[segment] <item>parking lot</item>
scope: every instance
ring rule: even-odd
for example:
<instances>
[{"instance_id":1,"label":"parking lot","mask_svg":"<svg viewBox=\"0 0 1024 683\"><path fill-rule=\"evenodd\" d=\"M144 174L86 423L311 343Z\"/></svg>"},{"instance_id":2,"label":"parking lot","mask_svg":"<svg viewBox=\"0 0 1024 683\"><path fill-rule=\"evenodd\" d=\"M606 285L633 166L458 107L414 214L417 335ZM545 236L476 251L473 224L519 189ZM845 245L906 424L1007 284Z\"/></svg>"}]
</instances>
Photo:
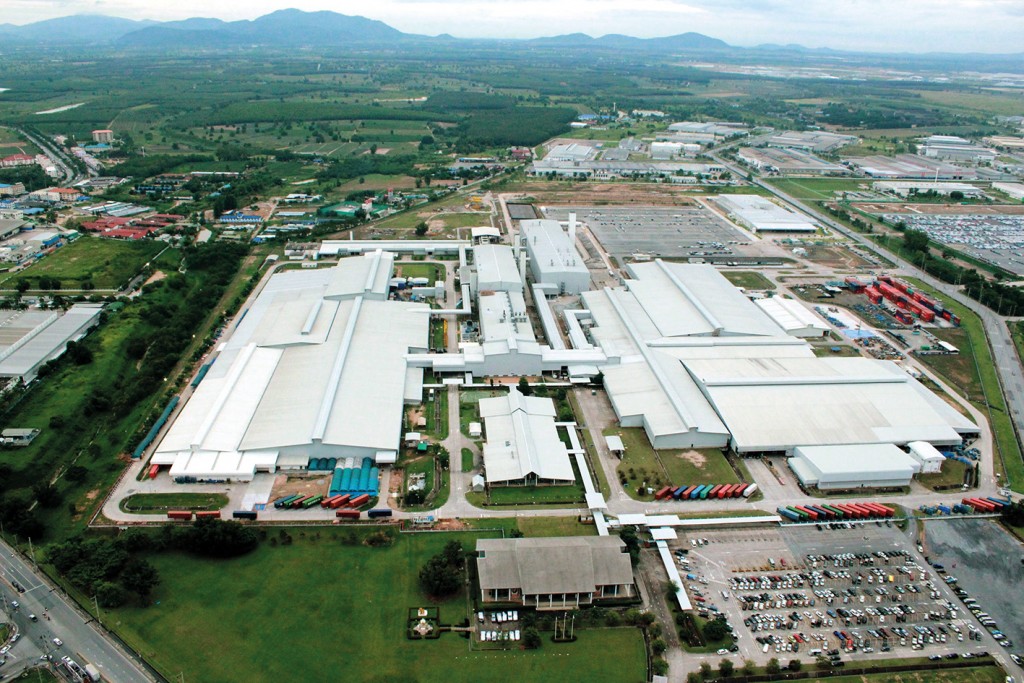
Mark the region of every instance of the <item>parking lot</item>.
<instances>
[{"instance_id":1,"label":"parking lot","mask_svg":"<svg viewBox=\"0 0 1024 683\"><path fill-rule=\"evenodd\" d=\"M724 220L700 206L657 207L631 206L616 207L612 206L576 207L559 206L543 208L546 218L566 221L570 212L576 212L578 220L586 224L609 254L619 257L640 254L652 256L680 257L725 256L745 254L739 244L748 242L748 237Z\"/></svg>"},{"instance_id":2,"label":"parking lot","mask_svg":"<svg viewBox=\"0 0 1024 683\"><path fill-rule=\"evenodd\" d=\"M733 630L738 649L734 657L764 663L770 658L812 660L819 656L831 657L836 667L853 660L903 657L970 658L999 649L934 568L929 566L908 535L891 525L873 523L824 526L802 525L717 532L703 543L699 537L679 539L680 574L693 604L707 618L723 615Z\"/></svg>"},{"instance_id":3,"label":"parking lot","mask_svg":"<svg viewBox=\"0 0 1024 683\"><path fill-rule=\"evenodd\" d=\"M1024 654L1024 616L1020 609L1020 600L1008 600L1009 596L1021 594L1022 561L1024 554L1019 544L996 524L988 520L966 519L951 520L925 524L926 540L926 551L932 561L942 565L945 576L955 578L958 586L968 594L968 599L976 600L979 609L990 614L997 627L1014 644L1006 649Z\"/></svg>"},{"instance_id":4,"label":"parking lot","mask_svg":"<svg viewBox=\"0 0 1024 683\"><path fill-rule=\"evenodd\" d=\"M505 643L518 643L521 639L521 629L519 621L519 612L515 610L495 611L481 611L476 614L477 624L476 636L478 641L482 643L500 642Z\"/></svg>"}]
</instances>

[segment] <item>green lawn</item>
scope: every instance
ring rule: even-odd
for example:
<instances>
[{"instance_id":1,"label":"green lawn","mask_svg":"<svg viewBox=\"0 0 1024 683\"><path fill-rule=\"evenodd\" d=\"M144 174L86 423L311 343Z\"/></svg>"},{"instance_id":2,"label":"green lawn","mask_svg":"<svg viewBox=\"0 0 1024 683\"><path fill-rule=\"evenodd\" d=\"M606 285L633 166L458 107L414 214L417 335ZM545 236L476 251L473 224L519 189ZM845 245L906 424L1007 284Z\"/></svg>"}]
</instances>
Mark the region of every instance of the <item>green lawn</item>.
<instances>
[{"instance_id":1,"label":"green lawn","mask_svg":"<svg viewBox=\"0 0 1024 683\"><path fill-rule=\"evenodd\" d=\"M625 454L617 469L621 474L625 474L627 479L626 490L632 497L642 500L651 500L651 495L637 495L637 488L646 482L648 486L656 489L666 485L722 484L739 483L737 476L723 453L717 449L681 451L667 450L657 451L652 448L643 429L612 427L605 430L605 435L616 434L621 436L626 449Z\"/></svg>"},{"instance_id":2,"label":"green lawn","mask_svg":"<svg viewBox=\"0 0 1024 683\"><path fill-rule=\"evenodd\" d=\"M941 472L932 474L923 474L918 477L921 484L930 488L962 485L964 478L966 468L965 464L955 460L949 459L943 461Z\"/></svg>"},{"instance_id":3,"label":"green lawn","mask_svg":"<svg viewBox=\"0 0 1024 683\"><path fill-rule=\"evenodd\" d=\"M459 392L460 408L460 427L461 431L464 435L469 436L469 424L472 422L480 422L479 409L479 400L483 398L489 398L506 395L508 391L504 389L486 390L472 390L463 390Z\"/></svg>"},{"instance_id":4,"label":"green lawn","mask_svg":"<svg viewBox=\"0 0 1024 683\"><path fill-rule=\"evenodd\" d=\"M440 441L446 439L449 433L448 416L448 391L446 386L435 390L433 401L428 397L423 404L426 427L425 432Z\"/></svg>"},{"instance_id":5,"label":"green lawn","mask_svg":"<svg viewBox=\"0 0 1024 683\"><path fill-rule=\"evenodd\" d=\"M471 449L465 448L461 448L461 454L462 472L471 472L474 467L474 455Z\"/></svg>"},{"instance_id":6,"label":"green lawn","mask_svg":"<svg viewBox=\"0 0 1024 683\"><path fill-rule=\"evenodd\" d=\"M837 191L856 191L867 184L864 180L856 179L794 178L790 179L772 179L766 182L798 200L826 201L833 199L833 193Z\"/></svg>"},{"instance_id":7,"label":"green lawn","mask_svg":"<svg viewBox=\"0 0 1024 683\"><path fill-rule=\"evenodd\" d=\"M409 262L401 261L396 264L397 268L396 276L407 277L426 277L432 282L445 279L446 266L440 263L424 262Z\"/></svg>"},{"instance_id":8,"label":"green lawn","mask_svg":"<svg viewBox=\"0 0 1024 683\"><path fill-rule=\"evenodd\" d=\"M442 683L493 680L497 671L516 671L516 681L603 681L629 683L644 680L645 658L642 637L637 629L578 630L578 642L557 646L546 638L540 651L470 651L468 641L455 634L443 634L439 640L416 642L407 640L403 631L408 608L437 604L442 623L460 623L469 616L465 593L440 602L429 599L420 592L416 576L421 566L450 540L459 540L470 550L478 537L493 537L493 533L428 534L402 535L390 549L343 544L348 530L324 527L289 529L293 544L272 546L267 541L247 557L224 561L197 559L172 552L151 557L163 579L149 608L125 608L104 613L104 622L141 651L169 680L183 673L186 681L308 681L342 677L350 681ZM202 634L203 647L196 647L195 634Z\"/></svg>"},{"instance_id":9,"label":"green lawn","mask_svg":"<svg viewBox=\"0 0 1024 683\"><path fill-rule=\"evenodd\" d=\"M597 534L596 525L581 523L577 517L522 517L517 520L518 529L527 537L591 536Z\"/></svg>"},{"instance_id":10,"label":"green lawn","mask_svg":"<svg viewBox=\"0 0 1024 683\"><path fill-rule=\"evenodd\" d=\"M485 226L490 226L490 214L487 212L479 212L469 213L462 212L458 213L446 213L435 216L430 220L438 219L444 223L445 227L450 229L461 228Z\"/></svg>"},{"instance_id":11,"label":"green lawn","mask_svg":"<svg viewBox=\"0 0 1024 683\"><path fill-rule=\"evenodd\" d=\"M999 667L991 666L981 666L966 668L913 672L889 673L881 673L865 675L845 676L809 679L813 683L1003 683L1005 675Z\"/></svg>"},{"instance_id":12,"label":"green lawn","mask_svg":"<svg viewBox=\"0 0 1024 683\"><path fill-rule=\"evenodd\" d=\"M736 287L752 290L772 290L776 289L776 285L760 273L752 271L734 271L726 270L721 272L724 277Z\"/></svg>"},{"instance_id":13,"label":"green lawn","mask_svg":"<svg viewBox=\"0 0 1024 683\"><path fill-rule=\"evenodd\" d=\"M490 489L488 493L467 493L467 498L473 505L482 506L486 503L493 505L524 505L528 506L539 505L571 506L584 502L584 490L581 485L565 486L524 486L494 487Z\"/></svg>"},{"instance_id":14,"label":"green lawn","mask_svg":"<svg viewBox=\"0 0 1024 683\"><path fill-rule=\"evenodd\" d=\"M133 494L122 500L120 505L121 509L127 512L146 514L163 514L169 509L218 510L224 508L229 502L228 496L220 493L165 493Z\"/></svg>"},{"instance_id":15,"label":"green lawn","mask_svg":"<svg viewBox=\"0 0 1024 683\"><path fill-rule=\"evenodd\" d=\"M105 290L121 288L129 282L149 260L166 248L166 244L149 240L127 241L83 236L42 259L42 260L17 274L0 280L0 289L13 289L16 282L21 279L29 279L35 288L40 277L56 278L61 280L63 289L79 289L83 282L91 282L96 289Z\"/></svg>"}]
</instances>

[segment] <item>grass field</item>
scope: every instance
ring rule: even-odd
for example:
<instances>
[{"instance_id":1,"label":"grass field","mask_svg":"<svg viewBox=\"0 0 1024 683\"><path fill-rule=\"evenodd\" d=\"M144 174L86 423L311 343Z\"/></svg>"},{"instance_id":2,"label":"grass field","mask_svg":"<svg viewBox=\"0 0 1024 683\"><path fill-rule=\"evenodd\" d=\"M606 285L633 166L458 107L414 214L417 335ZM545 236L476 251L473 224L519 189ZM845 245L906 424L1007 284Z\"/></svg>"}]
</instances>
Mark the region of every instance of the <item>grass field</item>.
<instances>
[{"instance_id":1,"label":"grass field","mask_svg":"<svg viewBox=\"0 0 1024 683\"><path fill-rule=\"evenodd\" d=\"M463 472L469 472L473 470L474 466L474 455L471 449L465 448L461 448L461 464Z\"/></svg>"},{"instance_id":2,"label":"grass field","mask_svg":"<svg viewBox=\"0 0 1024 683\"><path fill-rule=\"evenodd\" d=\"M32 279L34 287L38 277L59 278L63 289L78 289L84 281L91 282L96 289L104 290L117 289L128 283L144 265L166 247L164 243L147 240L125 241L84 236L45 257L39 262L13 276L0 280L0 289L13 289L17 279Z\"/></svg>"},{"instance_id":3,"label":"grass field","mask_svg":"<svg viewBox=\"0 0 1024 683\"><path fill-rule=\"evenodd\" d=\"M431 218L430 221L442 221L445 227L450 229L486 226L490 226L490 214L486 212L476 212L470 213L463 212L459 213L446 213L437 215Z\"/></svg>"},{"instance_id":4,"label":"grass field","mask_svg":"<svg viewBox=\"0 0 1024 683\"><path fill-rule=\"evenodd\" d=\"M793 178L791 179L770 179L769 183L783 192L799 200L823 201L832 200L834 191L856 191L866 184L863 180L853 179Z\"/></svg>"},{"instance_id":5,"label":"grass field","mask_svg":"<svg viewBox=\"0 0 1024 683\"><path fill-rule=\"evenodd\" d=\"M227 495L216 493L165 493L133 494L122 500L120 505L121 509L127 512L146 514L164 514L168 509L219 510L226 506L229 501Z\"/></svg>"},{"instance_id":6,"label":"grass field","mask_svg":"<svg viewBox=\"0 0 1024 683\"><path fill-rule=\"evenodd\" d=\"M407 277L427 277L432 282L445 279L445 274L446 270L444 264L424 262L407 262L401 261L396 264L398 272L396 276Z\"/></svg>"},{"instance_id":7,"label":"grass field","mask_svg":"<svg viewBox=\"0 0 1024 683\"><path fill-rule=\"evenodd\" d=\"M1003 683L1005 675L997 666L982 666L950 670L942 670L894 673L882 673L866 675L845 676L809 679L812 683Z\"/></svg>"},{"instance_id":8,"label":"grass field","mask_svg":"<svg viewBox=\"0 0 1024 683\"><path fill-rule=\"evenodd\" d=\"M721 271L723 276L736 287L752 290L772 290L776 289L776 285L760 273L752 271L727 271Z\"/></svg>"},{"instance_id":9,"label":"grass field","mask_svg":"<svg viewBox=\"0 0 1024 683\"><path fill-rule=\"evenodd\" d=\"M345 680L380 683L396 681L431 683L492 680L496 671L515 671L517 681L602 681L630 683L644 679L645 659L642 637L637 629L580 630L577 643L557 646L546 639L540 650L471 652L468 641L455 634L444 634L439 640L416 642L405 639L404 628L408 608L437 604L442 623L459 623L468 617L465 593L438 602L422 595L416 577L421 566L450 540L459 540L470 550L477 538L494 535L475 533L402 535L390 549L344 544L345 528L289 529L293 544L272 546L266 541L251 555L228 561L204 560L171 553L151 557L163 579L150 607L121 609L105 613L103 620L146 655L169 680L183 673L186 681L239 681L322 680L344 676ZM196 634L201 634L205 646L196 648Z\"/></svg>"},{"instance_id":10,"label":"grass field","mask_svg":"<svg viewBox=\"0 0 1024 683\"><path fill-rule=\"evenodd\" d=\"M965 464L955 460L947 459L942 464L942 468L939 473L929 474L923 474L918 477L921 484L930 488L961 485L963 482L966 468Z\"/></svg>"},{"instance_id":11,"label":"grass field","mask_svg":"<svg viewBox=\"0 0 1024 683\"><path fill-rule=\"evenodd\" d=\"M665 485L724 484L740 482L722 451L715 449L680 451L666 450L656 451L650 445L645 432L639 428L626 428L612 427L604 431L606 435L615 434L620 435L626 448L625 454L617 469L621 473L625 473L627 477L626 489L632 497L642 500L651 500L651 495L637 495L637 488L646 481L648 486L656 489Z\"/></svg>"},{"instance_id":12,"label":"grass field","mask_svg":"<svg viewBox=\"0 0 1024 683\"><path fill-rule=\"evenodd\" d=\"M597 528L592 524L583 524L575 517L522 517L517 520L517 525L520 531L527 537L549 537L597 535Z\"/></svg>"}]
</instances>

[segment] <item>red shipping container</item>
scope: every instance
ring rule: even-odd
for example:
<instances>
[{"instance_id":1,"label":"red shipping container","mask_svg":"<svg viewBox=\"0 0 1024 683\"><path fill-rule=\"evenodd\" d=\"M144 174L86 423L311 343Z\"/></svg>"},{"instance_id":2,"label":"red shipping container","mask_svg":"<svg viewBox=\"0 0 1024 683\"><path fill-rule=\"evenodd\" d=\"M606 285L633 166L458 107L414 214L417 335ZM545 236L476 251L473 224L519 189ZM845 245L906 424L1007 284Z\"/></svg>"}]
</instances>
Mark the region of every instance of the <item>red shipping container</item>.
<instances>
[{"instance_id":1,"label":"red shipping container","mask_svg":"<svg viewBox=\"0 0 1024 683\"><path fill-rule=\"evenodd\" d=\"M193 515L192 511L168 511L167 514L168 519L183 520L191 520Z\"/></svg>"},{"instance_id":2,"label":"red shipping container","mask_svg":"<svg viewBox=\"0 0 1024 683\"><path fill-rule=\"evenodd\" d=\"M331 497L325 498L320 502L320 506L325 509L332 506L331 504L337 499L341 497L340 495L336 495Z\"/></svg>"},{"instance_id":3,"label":"red shipping container","mask_svg":"<svg viewBox=\"0 0 1024 683\"><path fill-rule=\"evenodd\" d=\"M351 498L350 494L345 494L335 498L330 506L332 509L336 509L348 504Z\"/></svg>"},{"instance_id":4,"label":"red shipping container","mask_svg":"<svg viewBox=\"0 0 1024 683\"><path fill-rule=\"evenodd\" d=\"M221 511L198 511L194 514L197 519L204 518L214 518L221 519Z\"/></svg>"},{"instance_id":5,"label":"red shipping container","mask_svg":"<svg viewBox=\"0 0 1024 683\"><path fill-rule=\"evenodd\" d=\"M160 466L154 463L149 469L148 474L149 479L155 479L159 472Z\"/></svg>"},{"instance_id":6,"label":"red shipping container","mask_svg":"<svg viewBox=\"0 0 1024 683\"><path fill-rule=\"evenodd\" d=\"M670 495L673 489L669 485L656 492L654 496L655 500L661 500Z\"/></svg>"},{"instance_id":7,"label":"red shipping container","mask_svg":"<svg viewBox=\"0 0 1024 683\"><path fill-rule=\"evenodd\" d=\"M349 505L354 508L357 508L366 504L370 500L370 496L367 494L361 494L349 502Z\"/></svg>"},{"instance_id":8,"label":"red shipping container","mask_svg":"<svg viewBox=\"0 0 1024 683\"><path fill-rule=\"evenodd\" d=\"M361 514L359 510L354 509L350 508L345 508L336 510L336 518L353 519L359 519Z\"/></svg>"}]
</instances>

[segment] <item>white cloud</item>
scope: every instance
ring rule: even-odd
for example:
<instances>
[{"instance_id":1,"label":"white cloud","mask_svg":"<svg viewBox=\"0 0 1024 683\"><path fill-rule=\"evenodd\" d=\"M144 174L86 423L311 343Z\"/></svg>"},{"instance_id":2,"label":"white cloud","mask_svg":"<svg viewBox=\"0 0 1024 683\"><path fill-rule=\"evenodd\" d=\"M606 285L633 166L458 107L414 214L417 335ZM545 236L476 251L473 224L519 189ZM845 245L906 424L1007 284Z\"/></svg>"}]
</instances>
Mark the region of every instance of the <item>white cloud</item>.
<instances>
[{"instance_id":1,"label":"white cloud","mask_svg":"<svg viewBox=\"0 0 1024 683\"><path fill-rule=\"evenodd\" d=\"M593 35L620 33L648 37L696 31L739 45L794 42L813 47L827 46L839 49L882 51L950 51L1017 52L1024 50L1024 3L1020 0L727 0L379 0L373 3L338 0L228 0L214 4L199 0L178 0L173 3L155 3L144 0L0 0L5 20L18 24L77 13L99 13L138 19L170 20L213 15L227 20L250 19L286 6L310 11L325 9L379 19L407 32L431 34L448 33L462 37L499 37L520 38L583 32Z\"/></svg>"}]
</instances>

